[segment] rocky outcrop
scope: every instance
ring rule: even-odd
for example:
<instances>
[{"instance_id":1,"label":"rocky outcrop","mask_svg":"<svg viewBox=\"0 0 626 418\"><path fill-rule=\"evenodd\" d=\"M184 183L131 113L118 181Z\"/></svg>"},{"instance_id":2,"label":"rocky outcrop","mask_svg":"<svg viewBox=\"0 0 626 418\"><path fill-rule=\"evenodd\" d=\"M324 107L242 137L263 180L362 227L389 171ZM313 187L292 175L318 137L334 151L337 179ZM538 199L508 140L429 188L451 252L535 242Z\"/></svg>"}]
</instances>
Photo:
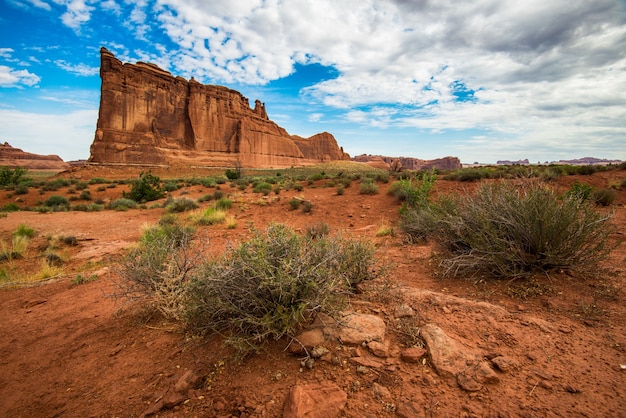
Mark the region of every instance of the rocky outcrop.
<instances>
[{"instance_id":1,"label":"rocky outcrop","mask_svg":"<svg viewBox=\"0 0 626 418\"><path fill-rule=\"evenodd\" d=\"M0 166L17 167L21 167L33 170L49 170L62 171L67 169L71 166L62 160L58 155L42 155L25 152L21 149L12 147L9 143L4 142L4 144L0 144Z\"/></svg>"},{"instance_id":2,"label":"rocky outcrop","mask_svg":"<svg viewBox=\"0 0 626 418\"><path fill-rule=\"evenodd\" d=\"M460 160L456 157L452 157L450 156L432 160L425 160L408 157L391 157L375 155L369 155L363 154L353 158L354 161L367 163L376 167L388 169L395 171L408 170L426 170L430 169L451 170L460 169L462 166Z\"/></svg>"},{"instance_id":3,"label":"rocky outcrop","mask_svg":"<svg viewBox=\"0 0 626 418\"><path fill-rule=\"evenodd\" d=\"M181 77L175 77L151 63L124 64L102 47L100 75L102 80L100 108L95 138L91 148L90 162L101 163L219 166L231 166L239 164L245 167L278 167L313 164L318 162L350 159L330 133L324 133L305 138L290 135L282 128L269 119L264 104L256 100L254 108L250 107L248 99L238 92L223 86L204 85L192 79L188 81Z\"/></svg>"}]
</instances>

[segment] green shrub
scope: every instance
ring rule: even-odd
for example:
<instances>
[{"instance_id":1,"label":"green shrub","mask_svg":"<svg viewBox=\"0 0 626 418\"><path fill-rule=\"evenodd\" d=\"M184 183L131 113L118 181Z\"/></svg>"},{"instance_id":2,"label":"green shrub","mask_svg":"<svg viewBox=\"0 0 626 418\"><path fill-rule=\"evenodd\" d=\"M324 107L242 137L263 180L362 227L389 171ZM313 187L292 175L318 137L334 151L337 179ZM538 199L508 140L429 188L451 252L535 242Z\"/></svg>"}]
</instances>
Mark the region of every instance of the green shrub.
<instances>
[{"instance_id":1,"label":"green shrub","mask_svg":"<svg viewBox=\"0 0 626 418\"><path fill-rule=\"evenodd\" d=\"M340 185L338 187L337 185L336 191L337 195L343 195L345 192L344 186Z\"/></svg>"},{"instance_id":2,"label":"green shrub","mask_svg":"<svg viewBox=\"0 0 626 418\"><path fill-rule=\"evenodd\" d=\"M222 210L218 209L214 207L210 207L202 211L191 214L190 218L195 224L200 225L212 225L224 222L226 216L226 212Z\"/></svg>"},{"instance_id":3,"label":"green shrub","mask_svg":"<svg viewBox=\"0 0 626 418\"><path fill-rule=\"evenodd\" d=\"M195 230L175 223L173 224L147 226L144 230L138 246L130 250L116 267L117 272L125 281L126 286L121 289L122 296L132 297L137 296L152 303L155 308L168 318L183 319L186 308L186 285L192 273L198 266L202 259L201 253L194 251L190 248Z\"/></svg>"},{"instance_id":4,"label":"green shrub","mask_svg":"<svg viewBox=\"0 0 626 418\"><path fill-rule=\"evenodd\" d=\"M133 181L130 192L124 192L123 197L134 201L138 203L152 201L162 198L165 195L159 177L151 174L142 172L137 180Z\"/></svg>"},{"instance_id":5,"label":"green shrub","mask_svg":"<svg viewBox=\"0 0 626 418\"><path fill-rule=\"evenodd\" d=\"M119 198L108 204L109 209L121 211L125 211L129 209L133 209L137 207L137 203L135 200L126 198Z\"/></svg>"},{"instance_id":6,"label":"green shrub","mask_svg":"<svg viewBox=\"0 0 626 418\"><path fill-rule=\"evenodd\" d=\"M53 211L65 211L69 210L69 203L68 199L63 196L57 195L52 195L44 202L44 206L49 208Z\"/></svg>"},{"instance_id":7,"label":"green shrub","mask_svg":"<svg viewBox=\"0 0 626 418\"><path fill-rule=\"evenodd\" d=\"M89 190L83 190L80 195L79 198L81 200L89 201L93 199Z\"/></svg>"},{"instance_id":8,"label":"green shrub","mask_svg":"<svg viewBox=\"0 0 626 418\"><path fill-rule=\"evenodd\" d=\"M15 212L20 210L18 203L12 202L4 205L0 210L0 211L5 212Z\"/></svg>"},{"instance_id":9,"label":"green shrub","mask_svg":"<svg viewBox=\"0 0 626 418\"><path fill-rule=\"evenodd\" d=\"M591 197L590 197L592 201L598 205L603 206L608 206L614 203L616 196L616 192L610 189L597 189L592 192Z\"/></svg>"},{"instance_id":10,"label":"green shrub","mask_svg":"<svg viewBox=\"0 0 626 418\"><path fill-rule=\"evenodd\" d=\"M22 223L16 229L13 233L13 236L23 236L29 238L33 238L35 235L36 231L32 228L27 225Z\"/></svg>"},{"instance_id":11,"label":"green shrub","mask_svg":"<svg viewBox=\"0 0 626 418\"><path fill-rule=\"evenodd\" d=\"M173 181L168 181L163 184L163 190L166 192L171 192L175 191L179 189L179 186L177 182Z\"/></svg>"},{"instance_id":12,"label":"green shrub","mask_svg":"<svg viewBox=\"0 0 626 418\"><path fill-rule=\"evenodd\" d=\"M304 238L285 226L273 224L263 233L256 231L251 239L228 251L220 257L210 260L197 270L189 286L189 324L195 331L212 331L229 335L227 342L236 347L242 354L257 351L265 341L295 335L308 323L316 312L333 312L341 308L344 296L356 283L373 278L373 246L364 242L347 240L340 237Z\"/></svg>"},{"instance_id":13,"label":"green shrub","mask_svg":"<svg viewBox=\"0 0 626 418\"><path fill-rule=\"evenodd\" d=\"M312 211L313 207L314 206L312 202L308 201L304 201L302 204L302 209L301 209L303 213L309 213Z\"/></svg>"},{"instance_id":14,"label":"green shrub","mask_svg":"<svg viewBox=\"0 0 626 418\"><path fill-rule=\"evenodd\" d=\"M261 193L264 195L268 195L272 190L272 185L269 183L265 182L261 182L261 183L256 184L253 189L254 194L255 193Z\"/></svg>"},{"instance_id":15,"label":"green shrub","mask_svg":"<svg viewBox=\"0 0 626 418\"><path fill-rule=\"evenodd\" d=\"M227 198L222 198L215 202L216 209L223 210L227 210L231 208L233 204L232 200Z\"/></svg>"},{"instance_id":16,"label":"green shrub","mask_svg":"<svg viewBox=\"0 0 626 418\"><path fill-rule=\"evenodd\" d=\"M28 194L29 190L29 189L28 185L24 183L21 183L16 186L15 185L14 194L17 195L23 195Z\"/></svg>"},{"instance_id":17,"label":"green shrub","mask_svg":"<svg viewBox=\"0 0 626 418\"><path fill-rule=\"evenodd\" d=\"M179 213L191 210L198 208L198 204L194 200L186 198L178 198L176 199L172 199L165 203L166 212L171 213Z\"/></svg>"},{"instance_id":18,"label":"green shrub","mask_svg":"<svg viewBox=\"0 0 626 418\"><path fill-rule=\"evenodd\" d=\"M6 166L0 166L0 186L4 187L11 185L16 185L25 180L25 176L28 171L24 168L20 167L16 167L12 169Z\"/></svg>"},{"instance_id":19,"label":"green shrub","mask_svg":"<svg viewBox=\"0 0 626 418\"><path fill-rule=\"evenodd\" d=\"M364 194L373 195L378 193L379 191L378 187L374 182L372 179L367 178L360 181L359 192L360 194Z\"/></svg>"},{"instance_id":20,"label":"green shrub","mask_svg":"<svg viewBox=\"0 0 626 418\"><path fill-rule=\"evenodd\" d=\"M240 178L241 176L241 169L237 169L231 170L232 169L227 169L225 173L225 176L230 180L236 180Z\"/></svg>"},{"instance_id":21,"label":"green shrub","mask_svg":"<svg viewBox=\"0 0 626 418\"><path fill-rule=\"evenodd\" d=\"M303 202L303 199L295 198L293 198L289 200L289 204L291 208L291 209L296 210L300 207Z\"/></svg>"},{"instance_id":22,"label":"green shrub","mask_svg":"<svg viewBox=\"0 0 626 418\"><path fill-rule=\"evenodd\" d=\"M416 176L414 180L410 178L394 182L388 189L388 194L395 195L396 199L403 202L405 208L409 208L413 209L419 207L426 207L429 203L429 197L436 180L436 175L433 170L430 172L426 172L421 175Z\"/></svg>"},{"instance_id":23,"label":"green shrub","mask_svg":"<svg viewBox=\"0 0 626 418\"><path fill-rule=\"evenodd\" d=\"M593 187L585 183L580 183L576 180L565 193L565 197L578 199L582 201L585 201L589 199L593 190Z\"/></svg>"},{"instance_id":24,"label":"green shrub","mask_svg":"<svg viewBox=\"0 0 626 418\"><path fill-rule=\"evenodd\" d=\"M323 222L319 222L307 228L306 233L306 237L313 239L320 238L328 235L330 231L330 227L327 223Z\"/></svg>"},{"instance_id":25,"label":"green shrub","mask_svg":"<svg viewBox=\"0 0 626 418\"><path fill-rule=\"evenodd\" d=\"M218 200L225 196L225 193L221 190L215 190L213 194L213 198L216 200Z\"/></svg>"},{"instance_id":26,"label":"green shrub","mask_svg":"<svg viewBox=\"0 0 626 418\"><path fill-rule=\"evenodd\" d=\"M576 196L567 196L560 200L553 190L542 184L536 183L517 188L509 184L500 183L481 187L475 195L454 199L452 204L435 204L405 213L403 219L405 228L417 219L421 224L414 229L437 241L445 252L441 264L447 274L455 276L482 272L498 277L516 278L529 276L538 272L547 272L560 269L570 269L582 271L597 269L598 262L604 259L613 247L608 238L615 229L610 222L611 216L596 212L592 206L585 204Z\"/></svg>"}]
</instances>

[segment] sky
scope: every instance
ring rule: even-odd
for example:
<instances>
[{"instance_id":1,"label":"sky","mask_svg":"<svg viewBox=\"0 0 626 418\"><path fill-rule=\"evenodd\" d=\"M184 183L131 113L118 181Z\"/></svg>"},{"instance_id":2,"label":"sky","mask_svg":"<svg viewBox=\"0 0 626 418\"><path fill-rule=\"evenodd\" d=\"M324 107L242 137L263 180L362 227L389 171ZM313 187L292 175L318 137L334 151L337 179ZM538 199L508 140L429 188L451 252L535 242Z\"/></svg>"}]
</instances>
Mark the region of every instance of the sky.
<instances>
[{"instance_id":1,"label":"sky","mask_svg":"<svg viewBox=\"0 0 626 418\"><path fill-rule=\"evenodd\" d=\"M585 157L626 160L626 0L229 0L0 0L0 140L31 153L60 155L66 161L88 158L96 127L100 96L99 51L103 45L123 62L153 62L177 76L236 89L251 100L264 101L269 117L292 134L306 137L326 131L331 133L350 155L368 154L426 159L455 156L465 163L528 159L533 163Z\"/></svg>"}]
</instances>

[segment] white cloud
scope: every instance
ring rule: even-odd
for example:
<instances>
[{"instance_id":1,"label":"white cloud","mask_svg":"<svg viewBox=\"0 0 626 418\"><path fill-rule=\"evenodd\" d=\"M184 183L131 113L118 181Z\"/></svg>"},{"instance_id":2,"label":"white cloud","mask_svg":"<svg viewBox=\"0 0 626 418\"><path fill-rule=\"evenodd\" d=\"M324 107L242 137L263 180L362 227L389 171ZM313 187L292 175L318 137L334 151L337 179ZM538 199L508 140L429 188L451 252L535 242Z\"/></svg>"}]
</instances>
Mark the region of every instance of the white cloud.
<instances>
[{"instance_id":1,"label":"white cloud","mask_svg":"<svg viewBox=\"0 0 626 418\"><path fill-rule=\"evenodd\" d=\"M99 68L90 66L83 64L72 64L67 62L63 60L56 60L55 63L58 67L64 70L80 76L91 76L99 74Z\"/></svg>"},{"instance_id":2,"label":"white cloud","mask_svg":"<svg viewBox=\"0 0 626 418\"><path fill-rule=\"evenodd\" d=\"M0 65L0 87L20 87L21 85L28 86L35 86L41 81L40 77L26 70L16 70L12 69L8 66Z\"/></svg>"},{"instance_id":3,"label":"white cloud","mask_svg":"<svg viewBox=\"0 0 626 418\"><path fill-rule=\"evenodd\" d=\"M47 3L43 1L39 0L27 0L27 2L36 7L44 10L49 11L51 10L51 6Z\"/></svg>"},{"instance_id":4,"label":"white cloud","mask_svg":"<svg viewBox=\"0 0 626 418\"><path fill-rule=\"evenodd\" d=\"M95 8L89 5L83 0L52 0L57 4L62 5L66 7L66 12L61 15L61 20L64 25L72 29L79 34L82 25L91 19L91 13Z\"/></svg>"},{"instance_id":5,"label":"white cloud","mask_svg":"<svg viewBox=\"0 0 626 418\"><path fill-rule=\"evenodd\" d=\"M10 48L0 48L0 58L11 58L12 54L14 51L14 49Z\"/></svg>"},{"instance_id":6,"label":"white cloud","mask_svg":"<svg viewBox=\"0 0 626 418\"><path fill-rule=\"evenodd\" d=\"M89 148L94 138L95 126L97 118L97 110L79 110L62 114L40 114L0 108L0 123L2 127L0 142L9 142L12 146L20 148L27 152L32 152L45 155L50 154L58 155L66 161L89 158Z\"/></svg>"}]
</instances>

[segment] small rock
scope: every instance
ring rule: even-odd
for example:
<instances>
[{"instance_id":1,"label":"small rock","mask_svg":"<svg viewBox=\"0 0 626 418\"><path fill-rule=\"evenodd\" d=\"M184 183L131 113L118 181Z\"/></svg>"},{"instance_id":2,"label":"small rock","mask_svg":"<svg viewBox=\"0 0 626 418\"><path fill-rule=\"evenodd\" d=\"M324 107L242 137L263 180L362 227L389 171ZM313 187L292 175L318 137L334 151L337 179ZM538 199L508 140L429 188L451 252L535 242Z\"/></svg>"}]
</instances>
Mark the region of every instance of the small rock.
<instances>
[{"instance_id":1,"label":"small rock","mask_svg":"<svg viewBox=\"0 0 626 418\"><path fill-rule=\"evenodd\" d=\"M183 393L187 392L190 388L194 386L198 383L199 379L190 369L176 382L174 389L178 392Z\"/></svg>"},{"instance_id":2,"label":"small rock","mask_svg":"<svg viewBox=\"0 0 626 418\"><path fill-rule=\"evenodd\" d=\"M386 400L390 400L392 397L391 392L385 387L375 382L372 387L373 389L374 397L378 399Z\"/></svg>"},{"instance_id":3,"label":"small rock","mask_svg":"<svg viewBox=\"0 0 626 418\"><path fill-rule=\"evenodd\" d=\"M482 389L482 384L476 381L472 375L467 373L460 373L457 377L457 381L460 387L465 390L470 392L474 392L478 391Z\"/></svg>"},{"instance_id":4,"label":"small rock","mask_svg":"<svg viewBox=\"0 0 626 418\"><path fill-rule=\"evenodd\" d=\"M389 346L388 344L376 341L371 341L368 343L368 347L372 354L373 354L378 357L385 358L389 357Z\"/></svg>"},{"instance_id":5,"label":"small rock","mask_svg":"<svg viewBox=\"0 0 626 418\"><path fill-rule=\"evenodd\" d=\"M317 346L322 346L325 342L325 337L322 328L313 328L305 331L298 335L294 341L292 341L289 347L289 351L294 354L300 354L304 352L303 345L306 350L311 350Z\"/></svg>"},{"instance_id":6,"label":"small rock","mask_svg":"<svg viewBox=\"0 0 626 418\"><path fill-rule=\"evenodd\" d=\"M517 366L515 362L511 359L507 357L502 356L498 356L491 359L491 361L500 371L504 372L508 372L515 368Z\"/></svg>"},{"instance_id":7,"label":"small rock","mask_svg":"<svg viewBox=\"0 0 626 418\"><path fill-rule=\"evenodd\" d=\"M163 399L163 404L164 408L168 408L170 409L182 403L187 399L186 395L178 392L171 392L166 395Z\"/></svg>"},{"instance_id":8,"label":"small rock","mask_svg":"<svg viewBox=\"0 0 626 418\"><path fill-rule=\"evenodd\" d=\"M402 304L395 307L394 316L396 318L401 318L412 317L415 315L413 310L409 305L405 304Z\"/></svg>"},{"instance_id":9,"label":"small rock","mask_svg":"<svg viewBox=\"0 0 626 418\"><path fill-rule=\"evenodd\" d=\"M396 415L401 418L417 418L425 416L422 409L414 402L410 401L406 401L398 403L396 411Z\"/></svg>"},{"instance_id":10,"label":"small rock","mask_svg":"<svg viewBox=\"0 0 626 418\"><path fill-rule=\"evenodd\" d=\"M164 404L162 400L158 402L153 404L145 411L144 410L143 416L146 417L157 414L158 413L164 408Z\"/></svg>"},{"instance_id":11,"label":"small rock","mask_svg":"<svg viewBox=\"0 0 626 418\"><path fill-rule=\"evenodd\" d=\"M408 363L419 363L421 359L427 352L424 348L412 347L402 351L400 356L402 360Z\"/></svg>"},{"instance_id":12,"label":"small rock","mask_svg":"<svg viewBox=\"0 0 626 418\"><path fill-rule=\"evenodd\" d=\"M364 314L347 314L340 322L338 337L345 344L351 344L358 345L363 342L376 341L383 341L386 330L386 326L384 320L376 315Z\"/></svg>"},{"instance_id":13,"label":"small rock","mask_svg":"<svg viewBox=\"0 0 626 418\"><path fill-rule=\"evenodd\" d=\"M326 347L322 346L317 346L313 348L310 353L311 357L316 358L320 358L329 353L329 351Z\"/></svg>"},{"instance_id":14,"label":"small rock","mask_svg":"<svg viewBox=\"0 0 626 418\"><path fill-rule=\"evenodd\" d=\"M347 393L333 383L324 383L305 385L297 384L291 389L284 406L283 414L283 418L296 418L300 417L317 418L321 418L334 417L338 416L345 407L347 400Z\"/></svg>"}]
</instances>

